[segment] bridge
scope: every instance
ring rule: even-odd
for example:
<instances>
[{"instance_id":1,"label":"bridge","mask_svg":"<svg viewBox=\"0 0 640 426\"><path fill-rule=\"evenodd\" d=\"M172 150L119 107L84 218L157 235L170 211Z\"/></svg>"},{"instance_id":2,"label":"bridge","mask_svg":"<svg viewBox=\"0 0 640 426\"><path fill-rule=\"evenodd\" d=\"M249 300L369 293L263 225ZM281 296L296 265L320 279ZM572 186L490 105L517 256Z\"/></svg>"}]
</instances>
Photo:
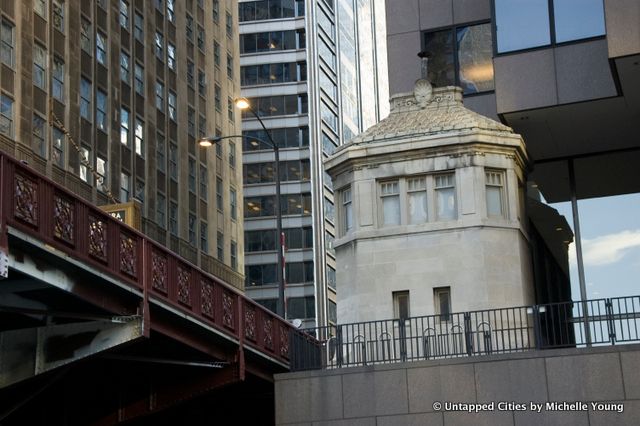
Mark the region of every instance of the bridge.
<instances>
[{"instance_id":1,"label":"bridge","mask_svg":"<svg viewBox=\"0 0 640 426\"><path fill-rule=\"evenodd\" d=\"M297 344L308 339L281 318L257 304L217 277L212 276L12 157L0 153L0 424L198 424L201 420L261 424L273 424L273 374L290 370L290 339Z\"/></svg>"}]
</instances>

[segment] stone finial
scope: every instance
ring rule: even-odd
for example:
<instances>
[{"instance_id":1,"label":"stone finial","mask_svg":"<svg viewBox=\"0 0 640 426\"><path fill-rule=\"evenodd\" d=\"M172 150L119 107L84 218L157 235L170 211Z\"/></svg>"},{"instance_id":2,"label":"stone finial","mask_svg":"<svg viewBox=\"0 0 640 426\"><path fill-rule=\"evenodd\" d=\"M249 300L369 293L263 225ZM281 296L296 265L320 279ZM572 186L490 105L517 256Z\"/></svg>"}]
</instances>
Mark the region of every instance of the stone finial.
<instances>
[{"instance_id":1,"label":"stone finial","mask_svg":"<svg viewBox=\"0 0 640 426\"><path fill-rule=\"evenodd\" d=\"M431 55L427 52L424 51L417 54L421 59L421 78L416 81L414 88L414 97L417 103L421 108L425 108L429 102L431 98L432 92L432 86L428 78L428 60Z\"/></svg>"}]
</instances>

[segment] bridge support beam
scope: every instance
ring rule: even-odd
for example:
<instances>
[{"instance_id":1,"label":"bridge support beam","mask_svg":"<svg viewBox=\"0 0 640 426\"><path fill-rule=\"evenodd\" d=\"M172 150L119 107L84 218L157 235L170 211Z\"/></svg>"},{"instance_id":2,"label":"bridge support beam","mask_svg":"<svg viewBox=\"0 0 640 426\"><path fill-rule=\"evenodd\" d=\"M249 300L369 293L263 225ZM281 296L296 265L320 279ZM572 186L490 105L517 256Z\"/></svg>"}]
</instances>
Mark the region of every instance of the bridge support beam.
<instances>
[{"instance_id":1,"label":"bridge support beam","mask_svg":"<svg viewBox=\"0 0 640 426\"><path fill-rule=\"evenodd\" d=\"M94 321L55 325L35 328L12 330L0 333L0 389L56 368L142 337L142 319L138 317L122 317L122 322Z\"/></svg>"}]
</instances>

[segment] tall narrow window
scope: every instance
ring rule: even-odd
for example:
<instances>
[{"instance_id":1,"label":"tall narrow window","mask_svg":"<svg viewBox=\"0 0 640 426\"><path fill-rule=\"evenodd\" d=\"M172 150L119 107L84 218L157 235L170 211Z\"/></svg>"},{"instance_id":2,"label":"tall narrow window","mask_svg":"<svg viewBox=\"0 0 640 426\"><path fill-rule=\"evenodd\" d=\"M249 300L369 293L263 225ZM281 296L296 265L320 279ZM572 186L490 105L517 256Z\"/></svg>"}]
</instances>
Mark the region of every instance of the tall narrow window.
<instances>
[{"instance_id":1,"label":"tall narrow window","mask_svg":"<svg viewBox=\"0 0 640 426\"><path fill-rule=\"evenodd\" d=\"M80 35L81 47L83 51L92 56L93 49L92 42L93 36L91 23L87 19L81 18L81 33Z\"/></svg>"},{"instance_id":2,"label":"tall narrow window","mask_svg":"<svg viewBox=\"0 0 640 426\"><path fill-rule=\"evenodd\" d=\"M200 50L204 51L205 42L204 41L204 28L199 25L197 25L197 45Z\"/></svg>"},{"instance_id":3,"label":"tall narrow window","mask_svg":"<svg viewBox=\"0 0 640 426\"><path fill-rule=\"evenodd\" d=\"M236 164L236 152L235 143L230 142L228 146L229 146L229 164L231 168L235 168Z\"/></svg>"},{"instance_id":4,"label":"tall narrow window","mask_svg":"<svg viewBox=\"0 0 640 426\"><path fill-rule=\"evenodd\" d=\"M14 136L13 135L13 99L12 99L2 94L0 96L0 133L10 137Z\"/></svg>"},{"instance_id":5,"label":"tall narrow window","mask_svg":"<svg viewBox=\"0 0 640 426\"><path fill-rule=\"evenodd\" d=\"M45 157L46 149L46 143L45 145L46 136L45 119L35 113L33 116L33 151L42 157Z\"/></svg>"},{"instance_id":6,"label":"tall narrow window","mask_svg":"<svg viewBox=\"0 0 640 426\"><path fill-rule=\"evenodd\" d=\"M120 25L124 28L128 30L129 28L129 6L128 2L124 0L120 0L119 9L119 19Z\"/></svg>"},{"instance_id":7,"label":"tall narrow window","mask_svg":"<svg viewBox=\"0 0 640 426\"><path fill-rule=\"evenodd\" d=\"M166 145L165 136L161 133L157 133L156 140L156 165L159 171L164 172L166 171Z\"/></svg>"},{"instance_id":8,"label":"tall narrow window","mask_svg":"<svg viewBox=\"0 0 640 426\"><path fill-rule=\"evenodd\" d=\"M187 84L192 87L194 86L194 73L195 67L193 62L189 60L187 60Z\"/></svg>"},{"instance_id":9,"label":"tall narrow window","mask_svg":"<svg viewBox=\"0 0 640 426\"><path fill-rule=\"evenodd\" d=\"M137 155L144 157L144 123L140 119L136 117L135 124L135 151Z\"/></svg>"},{"instance_id":10,"label":"tall narrow window","mask_svg":"<svg viewBox=\"0 0 640 426\"><path fill-rule=\"evenodd\" d=\"M428 220L427 209L426 177L420 177L418 178L411 178L407 180L408 202L408 206L409 224L425 223Z\"/></svg>"},{"instance_id":11,"label":"tall narrow window","mask_svg":"<svg viewBox=\"0 0 640 426\"><path fill-rule=\"evenodd\" d=\"M61 58L55 57L53 62L52 83L52 93L53 97L62 102L64 101L64 80L65 76L64 67L64 62Z\"/></svg>"},{"instance_id":12,"label":"tall narrow window","mask_svg":"<svg viewBox=\"0 0 640 426\"><path fill-rule=\"evenodd\" d=\"M14 63L14 26L9 22L2 18L1 24L0 35L1 42L0 43L0 56L2 63L13 69Z\"/></svg>"},{"instance_id":13,"label":"tall narrow window","mask_svg":"<svg viewBox=\"0 0 640 426\"><path fill-rule=\"evenodd\" d=\"M206 96L206 75L204 71L198 70L198 91L201 96Z\"/></svg>"},{"instance_id":14,"label":"tall narrow window","mask_svg":"<svg viewBox=\"0 0 640 426\"><path fill-rule=\"evenodd\" d=\"M34 11L42 17L46 19L47 15L47 1L45 0L34 0L33 7Z\"/></svg>"},{"instance_id":15,"label":"tall narrow window","mask_svg":"<svg viewBox=\"0 0 640 426\"><path fill-rule=\"evenodd\" d=\"M227 54L227 78L233 80L233 56L229 54Z\"/></svg>"},{"instance_id":16,"label":"tall narrow window","mask_svg":"<svg viewBox=\"0 0 640 426\"><path fill-rule=\"evenodd\" d=\"M96 32L96 58L99 63L106 66L107 64L107 51L106 36L99 32Z\"/></svg>"},{"instance_id":17,"label":"tall narrow window","mask_svg":"<svg viewBox=\"0 0 640 426\"><path fill-rule=\"evenodd\" d=\"M91 103L92 95L92 83L88 80L84 78L81 78L80 93L80 116L91 123L92 109Z\"/></svg>"},{"instance_id":18,"label":"tall narrow window","mask_svg":"<svg viewBox=\"0 0 640 426\"><path fill-rule=\"evenodd\" d=\"M186 19L186 23L185 27L186 35L187 40L193 42L193 17L187 14Z\"/></svg>"},{"instance_id":19,"label":"tall narrow window","mask_svg":"<svg viewBox=\"0 0 640 426\"><path fill-rule=\"evenodd\" d=\"M156 106L158 110L163 111L164 111L164 85L161 81L156 81L155 93L156 97Z\"/></svg>"},{"instance_id":20,"label":"tall narrow window","mask_svg":"<svg viewBox=\"0 0 640 426\"><path fill-rule=\"evenodd\" d=\"M130 56L126 53L123 50L120 55L120 77L122 81L130 85L129 81L130 77Z\"/></svg>"},{"instance_id":21,"label":"tall narrow window","mask_svg":"<svg viewBox=\"0 0 640 426\"><path fill-rule=\"evenodd\" d=\"M213 0L212 17L214 22L217 23L219 22L219 9L220 5L219 4L219 0Z\"/></svg>"},{"instance_id":22,"label":"tall narrow window","mask_svg":"<svg viewBox=\"0 0 640 426\"><path fill-rule=\"evenodd\" d=\"M193 246L195 246L196 242L196 216L190 213L188 217L188 239L189 243Z\"/></svg>"},{"instance_id":23,"label":"tall narrow window","mask_svg":"<svg viewBox=\"0 0 640 426\"><path fill-rule=\"evenodd\" d=\"M33 44L33 83L38 87L44 90L46 83L46 66L47 56L45 48L37 44Z\"/></svg>"},{"instance_id":24,"label":"tall narrow window","mask_svg":"<svg viewBox=\"0 0 640 426\"><path fill-rule=\"evenodd\" d=\"M107 160L97 155L96 162L96 172L98 176L96 184L97 184L97 189L101 191L106 192L108 187Z\"/></svg>"},{"instance_id":25,"label":"tall narrow window","mask_svg":"<svg viewBox=\"0 0 640 426\"><path fill-rule=\"evenodd\" d=\"M232 16L231 14L227 12L226 15L226 31L227 37L232 38L233 36L233 23Z\"/></svg>"},{"instance_id":26,"label":"tall narrow window","mask_svg":"<svg viewBox=\"0 0 640 426\"><path fill-rule=\"evenodd\" d=\"M345 233L349 231L353 228L353 211L351 193L351 189L349 188L341 191L342 201L342 209L344 214L343 223L343 230Z\"/></svg>"},{"instance_id":27,"label":"tall narrow window","mask_svg":"<svg viewBox=\"0 0 640 426\"><path fill-rule=\"evenodd\" d=\"M178 175L178 166L177 162L178 152L178 146L174 143L169 143L169 174L171 179L177 181Z\"/></svg>"},{"instance_id":28,"label":"tall narrow window","mask_svg":"<svg viewBox=\"0 0 640 426\"><path fill-rule=\"evenodd\" d=\"M449 220L457 218L457 212L455 190L455 174L446 174L444 175L436 175L435 180L436 202L437 220Z\"/></svg>"},{"instance_id":29,"label":"tall narrow window","mask_svg":"<svg viewBox=\"0 0 640 426\"><path fill-rule=\"evenodd\" d=\"M135 90L139 95L144 96L144 70L142 66L136 63L134 69L135 86Z\"/></svg>"},{"instance_id":30,"label":"tall narrow window","mask_svg":"<svg viewBox=\"0 0 640 426\"><path fill-rule=\"evenodd\" d=\"M91 163L91 149L85 146L81 146L80 153L79 175L80 179L88 183L90 182L89 167Z\"/></svg>"},{"instance_id":31,"label":"tall narrow window","mask_svg":"<svg viewBox=\"0 0 640 426\"><path fill-rule=\"evenodd\" d=\"M196 189L196 159L191 156L189 156L188 161L188 185L189 191L195 193Z\"/></svg>"},{"instance_id":32,"label":"tall narrow window","mask_svg":"<svg viewBox=\"0 0 640 426\"><path fill-rule=\"evenodd\" d=\"M214 90L214 101L215 107L217 111L221 111L221 104L222 90L220 86L216 84ZM218 146L219 144L215 145Z\"/></svg>"},{"instance_id":33,"label":"tall narrow window","mask_svg":"<svg viewBox=\"0 0 640 426\"><path fill-rule=\"evenodd\" d=\"M107 110L107 97L106 93L100 90L96 90L96 124L98 128L104 132L107 132L107 124L108 117Z\"/></svg>"},{"instance_id":34,"label":"tall narrow window","mask_svg":"<svg viewBox=\"0 0 640 426\"><path fill-rule=\"evenodd\" d=\"M52 2L53 6L53 24L55 29L63 33L65 32L65 18L64 20L65 15L64 0L55 0Z\"/></svg>"},{"instance_id":35,"label":"tall narrow window","mask_svg":"<svg viewBox=\"0 0 640 426\"><path fill-rule=\"evenodd\" d=\"M176 67L176 49L174 45L168 41L167 46L167 64L170 69L175 71Z\"/></svg>"},{"instance_id":36,"label":"tall narrow window","mask_svg":"<svg viewBox=\"0 0 640 426\"><path fill-rule=\"evenodd\" d=\"M228 116L229 120L233 122L234 120L234 105L233 101L231 97L228 97Z\"/></svg>"},{"instance_id":37,"label":"tall narrow window","mask_svg":"<svg viewBox=\"0 0 640 426\"><path fill-rule=\"evenodd\" d=\"M495 171L487 171L485 174L486 194L487 212L488 217L500 217L504 216L505 209L504 206L504 177L503 173Z\"/></svg>"},{"instance_id":38,"label":"tall narrow window","mask_svg":"<svg viewBox=\"0 0 640 426\"><path fill-rule=\"evenodd\" d=\"M208 253L208 228L207 223L201 221L200 226L200 248L203 252Z\"/></svg>"},{"instance_id":39,"label":"tall narrow window","mask_svg":"<svg viewBox=\"0 0 640 426\"><path fill-rule=\"evenodd\" d=\"M134 35L135 39L141 43L144 43L144 19L142 15L136 12L134 15Z\"/></svg>"},{"instance_id":40,"label":"tall narrow window","mask_svg":"<svg viewBox=\"0 0 640 426\"><path fill-rule=\"evenodd\" d=\"M175 23L175 11L174 0L167 0L167 18L169 22Z\"/></svg>"},{"instance_id":41,"label":"tall narrow window","mask_svg":"<svg viewBox=\"0 0 640 426\"><path fill-rule=\"evenodd\" d=\"M440 287L438 288L434 288L434 296L435 310L436 314L440 316L440 321L450 321L451 317L451 300L450 293L451 295L450 287Z\"/></svg>"},{"instance_id":42,"label":"tall narrow window","mask_svg":"<svg viewBox=\"0 0 640 426\"><path fill-rule=\"evenodd\" d=\"M221 58L221 49L220 44L216 41L214 41L214 64L219 67L220 66Z\"/></svg>"},{"instance_id":43,"label":"tall narrow window","mask_svg":"<svg viewBox=\"0 0 640 426\"><path fill-rule=\"evenodd\" d=\"M158 191L156 201L156 221L163 229L166 225L166 196Z\"/></svg>"},{"instance_id":44,"label":"tall narrow window","mask_svg":"<svg viewBox=\"0 0 640 426\"><path fill-rule=\"evenodd\" d=\"M237 217L237 199L236 190L234 189L230 189L230 197L231 219L236 221Z\"/></svg>"},{"instance_id":45,"label":"tall narrow window","mask_svg":"<svg viewBox=\"0 0 640 426\"><path fill-rule=\"evenodd\" d=\"M221 178L217 176L216 181L216 199L217 209L222 212L224 208L223 203L223 182Z\"/></svg>"},{"instance_id":46,"label":"tall narrow window","mask_svg":"<svg viewBox=\"0 0 640 426\"><path fill-rule=\"evenodd\" d=\"M221 232L217 232L217 258L220 262L224 262L224 236Z\"/></svg>"},{"instance_id":47,"label":"tall narrow window","mask_svg":"<svg viewBox=\"0 0 640 426\"><path fill-rule=\"evenodd\" d=\"M162 61L164 61L164 42L163 35L160 33L156 31L155 36L155 49L156 57Z\"/></svg>"},{"instance_id":48,"label":"tall narrow window","mask_svg":"<svg viewBox=\"0 0 640 426\"><path fill-rule=\"evenodd\" d=\"M200 198L201 198L206 201L207 200L207 196L208 174L207 169L204 165L200 165Z\"/></svg>"},{"instance_id":49,"label":"tall narrow window","mask_svg":"<svg viewBox=\"0 0 640 426\"><path fill-rule=\"evenodd\" d=\"M120 181L120 201L122 202L126 202L129 200L130 194L130 175L127 174L123 172L121 172Z\"/></svg>"},{"instance_id":50,"label":"tall narrow window","mask_svg":"<svg viewBox=\"0 0 640 426\"><path fill-rule=\"evenodd\" d=\"M61 130L56 127L53 127L52 134L52 140L51 159L55 165L61 168L65 168L65 138L64 134Z\"/></svg>"},{"instance_id":51,"label":"tall narrow window","mask_svg":"<svg viewBox=\"0 0 640 426\"><path fill-rule=\"evenodd\" d=\"M168 96L168 102L169 118L174 121L177 121L177 100L176 93L170 90L169 89Z\"/></svg>"},{"instance_id":52,"label":"tall narrow window","mask_svg":"<svg viewBox=\"0 0 640 426\"><path fill-rule=\"evenodd\" d=\"M231 268L235 270L238 267L237 262L237 245L235 241L231 240L230 245L230 252Z\"/></svg>"},{"instance_id":53,"label":"tall narrow window","mask_svg":"<svg viewBox=\"0 0 640 426\"><path fill-rule=\"evenodd\" d=\"M123 145L130 147L130 115L128 110L124 108L121 108L120 115L120 140Z\"/></svg>"},{"instance_id":54,"label":"tall narrow window","mask_svg":"<svg viewBox=\"0 0 640 426\"><path fill-rule=\"evenodd\" d=\"M394 318L402 320L407 320L410 316L410 291L398 291L392 293L394 312Z\"/></svg>"},{"instance_id":55,"label":"tall narrow window","mask_svg":"<svg viewBox=\"0 0 640 426\"><path fill-rule=\"evenodd\" d=\"M400 211L399 188L398 181L393 181L391 182L387 182L381 183L381 196L383 211L383 225L400 225Z\"/></svg>"},{"instance_id":56,"label":"tall narrow window","mask_svg":"<svg viewBox=\"0 0 640 426\"><path fill-rule=\"evenodd\" d=\"M177 203L176 203L172 201L170 202L169 211L169 229L170 233L174 235L178 235L178 208Z\"/></svg>"},{"instance_id":57,"label":"tall narrow window","mask_svg":"<svg viewBox=\"0 0 640 426\"><path fill-rule=\"evenodd\" d=\"M187 130L189 135L195 137L196 133L195 132L195 111L192 107L188 107L187 123L188 125Z\"/></svg>"}]
</instances>

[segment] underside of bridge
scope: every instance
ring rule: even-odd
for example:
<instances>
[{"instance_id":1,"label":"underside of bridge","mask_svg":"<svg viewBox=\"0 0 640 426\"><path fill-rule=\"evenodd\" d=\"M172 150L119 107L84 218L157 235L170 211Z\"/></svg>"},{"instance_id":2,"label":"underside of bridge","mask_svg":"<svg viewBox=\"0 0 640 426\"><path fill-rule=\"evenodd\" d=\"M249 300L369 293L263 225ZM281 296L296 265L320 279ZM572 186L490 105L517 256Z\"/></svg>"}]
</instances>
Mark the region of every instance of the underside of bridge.
<instances>
[{"instance_id":1,"label":"underside of bridge","mask_svg":"<svg viewBox=\"0 0 640 426\"><path fill-rule=\"evenodd\" d=\"M136 425L155 424L274 424L272 365L250 351L241 351L239 345L171 310L153 303L145 304L140 293L115 285L108 277L62 259L58 253L11 235L9 241L10 250L8 276L0 281L0 425L98 425L119 424Z\"/></svg>"}]
</instances>

